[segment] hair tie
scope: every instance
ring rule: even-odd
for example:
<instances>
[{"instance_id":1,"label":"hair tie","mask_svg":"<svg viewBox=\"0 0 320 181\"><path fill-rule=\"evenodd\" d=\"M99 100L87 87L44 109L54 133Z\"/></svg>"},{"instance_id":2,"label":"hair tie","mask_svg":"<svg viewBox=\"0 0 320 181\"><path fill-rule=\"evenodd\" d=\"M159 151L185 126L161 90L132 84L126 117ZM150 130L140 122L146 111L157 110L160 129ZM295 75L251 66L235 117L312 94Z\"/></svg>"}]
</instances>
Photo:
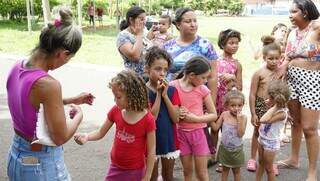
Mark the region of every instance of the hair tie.
<instances>
[{"instance_id":1,"label":"hair tie","mask_svg":"<svg viewBox=\"0 0 320 181\"><path fill-rule=\"evenodd\" d=\"M62 23L60 19L55 19L54 21L54 25L56 28L60 27Z\"/></svg>"}]
</instances>

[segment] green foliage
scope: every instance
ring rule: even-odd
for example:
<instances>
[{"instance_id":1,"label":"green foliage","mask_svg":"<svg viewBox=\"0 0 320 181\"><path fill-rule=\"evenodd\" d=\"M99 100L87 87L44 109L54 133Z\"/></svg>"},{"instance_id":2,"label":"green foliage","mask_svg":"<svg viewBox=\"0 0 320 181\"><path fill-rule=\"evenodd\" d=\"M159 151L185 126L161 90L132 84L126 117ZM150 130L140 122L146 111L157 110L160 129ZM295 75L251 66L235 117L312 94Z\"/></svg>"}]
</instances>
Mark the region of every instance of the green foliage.
<instances>
[{"instance_id":1,"label":"green foliage","mask_svg":"<svg viewBox=\"0 0 320 181\"><path fill-rule=\"evenodd\" d=\"M228 6L228 10L230 10L230 14L234 15L238 15L243 11L244 7L244 3L240 0L233 0Z\"/></svg>"},{"instance_id":2,"label":"green foliage","mask_svg":"<svg viewBox=\"0 0 320 181\"><path fill-rule=\"evenodd\" d=\"M160 3L160 5L164 7L164 8L168 8L168 9L172 8L175 9L181 7L185 6L184 5L184 0L161 0Z\"/></svg>"},{"instance_id":3,"label":"green foliage","mask_svg":"<svg viewBox=\"0 0 320 181\"><path fill-rule=\"evenodd\" d=\"M243 0L199 0L193 1L195 0L192 0L188 1L188 3L193 9L198 10L204 11L208 14L216 14L218 9L222 9L229 10L230 14L234 15L238 15L239 14L243 11L244 5L244 4Z\"/></svg>"},{"instance_id":4,"label":"green foliage","mask_svg":"<svg viewBox=\"0 0 320 181\"><path fill-rule=\"evenodd\" d=\"M25 18L27 14L26 5L26 0L0 0L0 14L3 18L11 20L16 20L20 21L24 18ZM35 16L42 16L42 11L41 0L33 0L33 4L32 4L34 15ZM58 1L56 0L49 0L50 5L51 9L52 7L58 5Z\"/></svg>"}]
</instances>

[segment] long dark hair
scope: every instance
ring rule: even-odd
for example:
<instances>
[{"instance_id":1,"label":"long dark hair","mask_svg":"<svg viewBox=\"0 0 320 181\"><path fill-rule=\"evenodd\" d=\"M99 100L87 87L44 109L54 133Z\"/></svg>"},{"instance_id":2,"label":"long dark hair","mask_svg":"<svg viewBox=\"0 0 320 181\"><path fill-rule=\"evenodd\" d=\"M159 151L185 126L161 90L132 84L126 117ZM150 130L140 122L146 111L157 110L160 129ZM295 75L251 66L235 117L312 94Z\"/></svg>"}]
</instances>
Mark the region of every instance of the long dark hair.
<instances>
[{"instance_id":1,"label":"long dark hair","mask_svg":"<svg viewBox=\"0 0 320 181\"><path fill-rule=\"evenodd\" d=\"M119 26L121 31L127 28L130 24L130 17L133 20L135 20L140 14L145 13L145 10L138 6L134 6L132 7L127 11L126 15L126 19L121 21L120 26Z\"/></svg>"},{"instance_id":2,"label":"long dark hair","mask_svg":"<svg viewBox=\"0 0 320 181\"><path fill-rule=\"evenodd\" d=\"M232 29L226 29L228 30L221 31L219 34L218 41L218 45L220 49L224 49L224 47L229 39L235 37L233 38L238 38L239 42L241 41L241 36L240 32L237 31Z\"/></svg>"},{"instance_id":3,"label":"long dark hair","mask_svg":"<svg viewBox=\"0 0 320 181\"><path fill-rule=\"evenodd\" d=\"M310 0L293 0L293 3L297 5L298 9L300 9L305 16L303 17L308 20L309 20L309 21L318 19L319 15L320 15L318 10L314 3Z\"/></svg>"},{"instance_id":4,"label":"long dark hair","mask_svg":"<svg viewBox=\"0 0 320 181\"><path fill-rule=\"evenodd\" d=\"M201 56L195 56L186 62L186 63L182 69L177 76L176 79L180 79L181 78L185 75L187 75L191 73L195 73L193 74L198 75L205 73L209 70L210 70L210 65L208 61L205 57Z\"/></svg>"}]
</instances>

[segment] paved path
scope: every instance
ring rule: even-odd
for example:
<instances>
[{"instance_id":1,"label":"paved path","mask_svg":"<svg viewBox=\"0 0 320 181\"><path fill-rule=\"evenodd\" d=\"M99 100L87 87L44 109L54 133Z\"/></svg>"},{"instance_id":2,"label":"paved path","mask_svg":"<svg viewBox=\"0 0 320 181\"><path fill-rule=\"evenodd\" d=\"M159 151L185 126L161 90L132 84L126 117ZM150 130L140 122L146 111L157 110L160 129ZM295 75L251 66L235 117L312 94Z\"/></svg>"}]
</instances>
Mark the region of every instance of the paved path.
<instances>
[{"instance_id":1,"label":"paved path","mask_svg":"<svg viewBox=\"0 0 320 181\"><path fill-rule=\"evenodd\" d=\"M91 131L98 128L104 120L108 109L114 104L112 94L108 87L108 80L121 69L117 67L109 67L75 63L73 59L73 62L64 67L53 72L52 75L60 81L62 85L63 95L66 97L74 95L84 91L92 92L97 97L93 106L82 106L84 113L84 120L81 125L79 131ZM110 161L109 154L112 144L114 130L112 130L101 141L87 143L85 146L79 146L71 139L65 146L65 158L67 166L72 176L73 180L78 181L94 181L103 180L107 168ZM6 173L6 162L7 154L13 134L8 110L6 102L6 95L5 87L6 77L11 66L19 57L0 54L0 144L0 181L7 180ZM280 176L277 177L277 180L288 181L300 181L305 180L307 168L307 160L305 146L303 141L301 152L301 165L300 169L294 170L280 170ZM250 152L250 142L249 138L252 133L252 127L248 121L248 128L244 137L245 141L244 149L246 154L247 159ZM175 180L182 180L182 173L180 161L178 159L174 174ZM285 145L281 150L277 157L278 159L285 158L290 149L290 145ZM242 169L242 180L254 180L254 174ZM210 180L217 180L221 176L213 170L215 167L209 169ZM320 177L320 167L318 167L318 174ZM249 87L246 83L244 91ZM245 112L248 113L247 107ZM317 165L320 165L319 160Z\"/></svg>"}]
</instances>

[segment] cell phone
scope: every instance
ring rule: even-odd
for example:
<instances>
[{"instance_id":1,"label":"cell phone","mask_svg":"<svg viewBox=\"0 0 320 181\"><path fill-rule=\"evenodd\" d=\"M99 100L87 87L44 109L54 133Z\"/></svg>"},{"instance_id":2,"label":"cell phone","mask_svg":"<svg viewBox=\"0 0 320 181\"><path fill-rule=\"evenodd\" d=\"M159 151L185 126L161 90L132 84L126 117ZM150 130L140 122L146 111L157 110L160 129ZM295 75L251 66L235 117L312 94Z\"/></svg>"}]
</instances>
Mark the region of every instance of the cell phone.
<instances>
[{"instance_id":1,"label":"cell phone","mask_svg":"<svg viewBox=\"0 0 320 181\"><path fill-rule=\"evenodd\" d=\"M22 164L25 165L36 165L40 164L39 161L40 160L36 157L32 156L25 156L27 157L22 157Z\"/></svg>"}]
</instances>

